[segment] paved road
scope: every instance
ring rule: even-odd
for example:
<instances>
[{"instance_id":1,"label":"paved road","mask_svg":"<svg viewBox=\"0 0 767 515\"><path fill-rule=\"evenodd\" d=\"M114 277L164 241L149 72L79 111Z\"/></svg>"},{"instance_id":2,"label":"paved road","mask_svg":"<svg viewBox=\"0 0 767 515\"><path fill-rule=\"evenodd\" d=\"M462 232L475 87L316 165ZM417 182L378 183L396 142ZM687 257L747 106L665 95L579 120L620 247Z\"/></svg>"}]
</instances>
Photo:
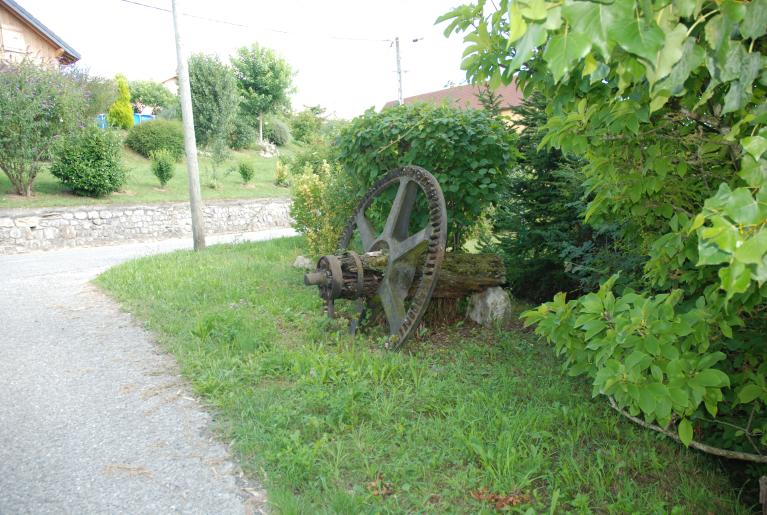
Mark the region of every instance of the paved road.
<instances>
[{"instance_id":1,"label":"paved road","mask_svg":"<svg viewBox=\"0 0 767 515\"><path fill-rule=\"evenodd\" d=\"M222 444L210 432L211 418L179 377L174 359L161 351L147 332L88 281L108 268L131 258L187 247L188 240L169 241L8 256L0 256L0 514L35 513L128 513L132 514L199 513L265 513L265 496L259 485L248 484ZM238 235L238 239L264 239L292 234L285 229ZM209 243L232 241L232 237L209 238Z\"/></svg>"}]
</instances>

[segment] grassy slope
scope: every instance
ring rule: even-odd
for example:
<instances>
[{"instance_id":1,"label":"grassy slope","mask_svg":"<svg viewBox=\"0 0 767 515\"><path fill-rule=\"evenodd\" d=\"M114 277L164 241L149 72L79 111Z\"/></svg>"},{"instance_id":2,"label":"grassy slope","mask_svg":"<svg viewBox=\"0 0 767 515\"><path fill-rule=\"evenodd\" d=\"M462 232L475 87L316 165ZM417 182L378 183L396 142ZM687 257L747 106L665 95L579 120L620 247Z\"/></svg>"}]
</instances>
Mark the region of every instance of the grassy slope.
<instances>
[{"instance_id":1,"label":"grassy slope","mask_svg":"<svg viewBox=\"0 0 767 515\"><path fill-rule=\"evenodd\" d=\"M158 179L151 173L149 160L124 147L123 154L123 163L128 173L127 183L121 192L101 198L93 198L76 196L67 191L56 178L52 176L46 167L37 178L34 188L35 195L29 199L15 195L8 178L0 172L0 208L73 206L93 204L132 204L174 201L183 201L188 199L188 178L185 162L177 164L174 176L165 187L165 191L161 190ZM209 160L203 156L199 158L203 199L257 198L268 197L284 197L289 195L288 190L274 185L274 172L277 158L261 158L256 150L232 152L232 157L218 170L219 182L219 189L213 189L209 187L212 177ZM234 168L240 159L247 159L255 165L256 173L250 187L244 187L237 171L226 171ZM295 149L290 145L280 151L289 154Z\"/></svg>"},{"instance_id":2,"label":"grassy slope","mask_svg":"<svg viewBox=\"0 0 767 515\"><path fill-rule=\"evenodd\" d=\"M232 440L246 471L265 479L272 504L282 513L493 512L491 505L470 495L483 487L523 502L506 510L601 512L643 512L720 513L745 512L715 461L632 425L592 398L585 382L562 376L556 356L530 335L464 327L433 334L398 353L381 352L375 336L351 338L342 331L327 331L316 290L303 287L300 272L289 265L303 249L300 238L263 243L213 247L201 253L182 252L130 262L104 273L97 281L147 324L175 356L198 392L218 411L223 437Z\"/></svg>"}]
</instances>

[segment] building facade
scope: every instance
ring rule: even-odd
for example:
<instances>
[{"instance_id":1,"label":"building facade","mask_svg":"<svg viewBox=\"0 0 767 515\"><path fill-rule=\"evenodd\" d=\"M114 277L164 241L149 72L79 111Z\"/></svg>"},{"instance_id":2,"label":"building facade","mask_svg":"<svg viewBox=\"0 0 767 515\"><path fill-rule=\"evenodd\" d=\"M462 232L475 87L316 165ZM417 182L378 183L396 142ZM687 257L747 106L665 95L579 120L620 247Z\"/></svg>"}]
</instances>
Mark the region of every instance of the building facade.
<instances>
[{"instance_id":1,"label":"building facade","mask_svg":"<svg viewBox=\"0 0 767 515\"><path fill-rule=\"evenodd\" d=\"M49 64L55 66L72 64L80 59L80 54L33 16L14 0L0 0L0 60L16 62L26 59L42 64Z\"/></svg>"}]
</instances>

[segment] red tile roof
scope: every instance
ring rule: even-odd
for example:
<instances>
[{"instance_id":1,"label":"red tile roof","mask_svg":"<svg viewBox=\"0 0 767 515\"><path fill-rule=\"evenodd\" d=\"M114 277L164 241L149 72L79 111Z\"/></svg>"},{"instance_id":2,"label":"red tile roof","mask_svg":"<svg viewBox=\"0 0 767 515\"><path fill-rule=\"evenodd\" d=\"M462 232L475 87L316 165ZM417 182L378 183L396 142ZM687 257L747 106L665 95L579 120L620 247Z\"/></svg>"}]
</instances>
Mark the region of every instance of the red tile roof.
<instances>
[{"instance_id":1,"label":"red tile roof","mask_svg":"<svg viewBox=\"0 0 767 515\"><path fill-rule=\"evenodd\" d=\"M483 108L477 96L481 90L479 86L475 85L463 85L449 88L442 90L404 98L404 104L410 104L420 102L425 102L437 104L445 102L464 108ZM518 89L514 83L507 86L502 86L494 92L500 97L502 110L520 104L523 98L522 92ZM397 100L385 103L384 108L397 105Z\"/></svg>"}]
</instances>

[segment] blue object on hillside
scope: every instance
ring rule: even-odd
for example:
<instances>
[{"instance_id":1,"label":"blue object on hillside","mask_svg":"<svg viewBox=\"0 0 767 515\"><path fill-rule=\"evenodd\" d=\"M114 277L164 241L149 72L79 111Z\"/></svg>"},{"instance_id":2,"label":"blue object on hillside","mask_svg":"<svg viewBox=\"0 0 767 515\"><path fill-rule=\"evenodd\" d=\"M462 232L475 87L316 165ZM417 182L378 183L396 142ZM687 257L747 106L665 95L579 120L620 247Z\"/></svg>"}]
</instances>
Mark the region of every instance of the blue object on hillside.
<instances>
[{"instance_id":1,"label":"blue object on hillside","mask_svg":"<svg viewBox=\"0 0 767 515\"><path fill-rule=\"evenodd\" d=\"M134 113L133 117L134 121L134 125L136 125L150 121L155 119L154 115ZM100 114L96 116L96 123L99 128L104 129L108 128L108 124L105 114Z\"/></svg>"},{"instance_id":2,"label":"blue object on hillside","mask_svg":"<svg viewBox=\"0 0 767 515\"><path fill-rule=\"evenodd\" d=\"M155 116L154 115L134 113L134 125L137 125L145 122L154 120Z\"/></svg>"}]
</instances>

